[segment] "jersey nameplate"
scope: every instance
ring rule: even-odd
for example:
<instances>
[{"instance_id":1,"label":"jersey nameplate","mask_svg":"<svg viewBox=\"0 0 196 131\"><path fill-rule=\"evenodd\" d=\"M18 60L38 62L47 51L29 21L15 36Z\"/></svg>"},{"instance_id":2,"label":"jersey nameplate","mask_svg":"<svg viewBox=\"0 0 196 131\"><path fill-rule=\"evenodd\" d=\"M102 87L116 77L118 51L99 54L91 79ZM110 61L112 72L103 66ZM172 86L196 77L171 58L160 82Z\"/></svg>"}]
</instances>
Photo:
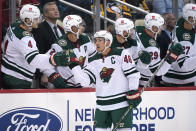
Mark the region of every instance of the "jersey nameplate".
<instances>
[{"instance_id":1,"label":"jersey nameplate","mask_svg":"<svg viewBox=\"0 0 196 131\"><path fill-rule=\"evenodd\" d=\"M9 29L8 27L7 34L11 41L13 40L13 34L10 27Z\"/></svg>"}]
</instances>

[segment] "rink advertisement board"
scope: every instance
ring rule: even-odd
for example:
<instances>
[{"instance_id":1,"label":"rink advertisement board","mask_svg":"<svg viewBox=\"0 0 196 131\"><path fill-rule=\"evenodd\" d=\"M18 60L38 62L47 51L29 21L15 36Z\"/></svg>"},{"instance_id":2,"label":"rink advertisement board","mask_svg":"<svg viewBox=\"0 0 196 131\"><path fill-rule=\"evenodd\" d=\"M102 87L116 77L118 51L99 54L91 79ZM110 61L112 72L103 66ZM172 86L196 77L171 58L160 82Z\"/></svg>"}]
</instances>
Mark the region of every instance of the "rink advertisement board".
<instances>
[{"instance_id":1,"label":"rink advertisement board","mask_svg":"<svg viewBox=\"0 0 196 131\"><path fill-rule=\"evenodd\" d=\"M1 90L0 93L0 131L94 131L93 123L95 115L95 104L96 98L94 89L90 88L86 89L75 89L45 90L46 89L38 90ZM150 88L142 94L143 101L137 108L133 110L133 115L134 123L132 131L196 131L196 125L195 123L196 119L196 112L195 114L196 104L195 100L196 98L196 92L195 88L178 88L178 90L171 88L155 88Z\"/></svg>"}]
</instances>

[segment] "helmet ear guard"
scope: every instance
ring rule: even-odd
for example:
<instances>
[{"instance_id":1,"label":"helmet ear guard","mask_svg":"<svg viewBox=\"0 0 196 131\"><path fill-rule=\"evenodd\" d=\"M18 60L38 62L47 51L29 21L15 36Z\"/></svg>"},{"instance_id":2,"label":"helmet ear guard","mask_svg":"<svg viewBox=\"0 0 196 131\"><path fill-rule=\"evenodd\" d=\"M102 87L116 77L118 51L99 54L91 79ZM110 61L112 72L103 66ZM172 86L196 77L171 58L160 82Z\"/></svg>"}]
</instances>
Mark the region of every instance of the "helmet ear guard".
<instances>
[{"instance_id":1,"label":"helmet ear guard","mask_svg":"<svg viewBox=\"0 0 196 131\"><path fill-rule=\"evenodd\" d=\"M34 19L39 19L40 21L40 12L39 8L33 5L27 4L23 6L20 11L20 18L22 22L24 22L25 25L29 27L32 27L32 22L33 24ZM26 23L26 19L29 19L31 23L30 24Z\"/></svg>"}]
</instances>

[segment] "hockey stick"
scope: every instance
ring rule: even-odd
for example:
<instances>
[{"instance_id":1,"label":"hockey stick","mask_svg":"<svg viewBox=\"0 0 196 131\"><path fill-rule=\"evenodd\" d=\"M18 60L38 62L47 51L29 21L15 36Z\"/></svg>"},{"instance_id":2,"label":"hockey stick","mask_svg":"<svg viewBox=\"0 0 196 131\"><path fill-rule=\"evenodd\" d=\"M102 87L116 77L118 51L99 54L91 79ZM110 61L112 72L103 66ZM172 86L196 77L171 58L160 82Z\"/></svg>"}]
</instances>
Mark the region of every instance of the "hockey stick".
<instances>
[{"instance_id":1,"label":"hockey stick","mask_svg":"<svg viewBox=\"0 0 196 131\"><path fill-rule=\"evenodd\" d=\"M162 66L166 60L167 56L168 58L169 52L164 59L160 62L160 64L153 74L149 79L142 89L140 90L140 94L142 94L145 89L150 86L150 84L159 70ZM128 109L127 109L123 115L113 128L112 131L115 131L118 127L120 124L124 119L130 111L131 110L133 109L133 105L129 105Z\"/></svg>"}]
</instances>

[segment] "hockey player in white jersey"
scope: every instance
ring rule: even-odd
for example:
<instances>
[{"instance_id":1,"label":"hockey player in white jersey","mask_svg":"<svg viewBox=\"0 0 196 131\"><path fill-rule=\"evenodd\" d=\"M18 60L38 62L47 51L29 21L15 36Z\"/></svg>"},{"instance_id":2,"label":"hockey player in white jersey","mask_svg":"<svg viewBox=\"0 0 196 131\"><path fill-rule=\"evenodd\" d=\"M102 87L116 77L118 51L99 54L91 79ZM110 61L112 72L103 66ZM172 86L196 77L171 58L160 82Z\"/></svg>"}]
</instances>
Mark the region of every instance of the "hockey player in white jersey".
<instances>
[{"instance_id":1,"label":"hockey player in white jersey","mask_svg":"<svg viewBox=\"0 0 196 131\"><path fill-rule=\"evenodd\" d=\"M161 15L160 15L156 13L150 13L146 15L144 21L145 23L145 27L142 26L138 26L136 27L137 35L136 35L138 40L141 41L141 49L142 49L150 53L151 57L151 61L148 69L146 69L138 68L141 74L140 85L143 86L144 86L155 71L158 67L161 61L160 56L160 51L159 46L156 40L157 36L161 31L162 29L162 25L164 24L164 20ZM166 60L159 70L156 75L158 76L163 75L168 71L171 65L171 63L175 61L182 52L183 50L181 45L177 43L174 44L173 43L168 51L168 54Z\"/></svg>"},{"instance_id":2,"label":"hockey player in white jersey","mask_svg":"<svg viewBox=\"0 0 196 131\"><path fill-rule=\"evenodd\" d=\"M113 42L111 46L111 48L118 48L127 49L129 51L133 58L137 66L141 68L148 68L148 64L150 63L151 59L150 55L147 51L143 50L140 49L140 45L139 41L136 41L135 37L134 39L135 32L134 27L134 23L130 20L126 18L120 18L116 20L115 25L115 36L113 36Z\"/></svg>"},{"instance_id":3,"label":"hockey player in white jersey","mask_svg":"<svg viewBox=\"0 0 196 131\"><path fill-rule=\"evenodd\" d=\"M76 15L69 15L65 17L63 21L63 26L65 30L67 33L59 38L54 44L52 44L51 50L48 51L48 53L61 52L59 51L68 50L72 50L79 60L81 66L84 66L85 62L87 62L88 56L89 56L93 55L96 51L94 44L93 45L90 39L87 35L83 33L84 29L84 28L82 25L82 19L80 16ZM71 87L81 87L81 85L80 84L75 82L73 76L73 75L69 67L68 66L66 67L57 67L56 70L57 74L61 74L59 75L64 79L66 79L67 84ZM53 73L54 74L50 76L52 76L55 74Z\"/></svg>"},{"instance_id":4,"label":"hockey player in white jersey","mask_svg":"<svg viewBox=\"0 0 196 131\"><path fill-rule=\"evenodd\" d=\"M134 108L141 102L140 91L138 90L139 84L140 73L136 70L135 66L135 62L133 60L131 55L128 50L118 49L116 48L110 49L113 39L111 33L104 30L102 30L95 33L94 37L97 53L89 58L89 62L83 70L81 66L77 66L77 63L70 64L70 68L72 68L75 80L79 82L83 86L87 86L93 84L96 89L97 103L95 115L95 125L96 131L106 131L111 128L112 124L116 124L120 118L126 110L130 103ZM132 123L132 118L133 120L131 110L124 120L123 120L121 125L118 130L121 131L131 131Z\"/></svg>"},{"instance_id":5,"label":"hockey player in white jersey","mask_svg":"<svg viewBox=\"0 0 196 131\"><path fill-rule=\"evenodd\" d=\"M179 57L177 61L173 63L171 67L167 73L162 78L162 79L164 82L165 86L194 86L194 83L196 79L196 65L195 67L196 59L196 52L195 54L196 46L196 38L195 34L196 18L196 4L188 3L183 8L183 17L178 20L177 22L176 35L173 37L175 38L174 40L180 43L183 47L184 51Z\"/></svg>"},{"instance_id":6,"label":"hockey player in white jersey","mask_svg":"<svg viewBox=\"0 0 196 131\"><path fill-rule=\"evenodd\" d=\"M19 88L31 88L32 81L36 68L45 69L51 69L55 67L53 66L66 66L69 60L66 55L67 54L61 53L57 53L50 56L43 54L39 54L39 52L36 46L36 43L31 33L32 28L37 28L39 21L40 17L40 13L39 9L35 6L31 5L27 4L29 5L24 5L20 11L20 17L21 21L19 22L14 23L10 25L7 31L7 33L2 44L2 60L1 71L2 81L4 88L14 89Z\"/></svg>"}]
</instances>

